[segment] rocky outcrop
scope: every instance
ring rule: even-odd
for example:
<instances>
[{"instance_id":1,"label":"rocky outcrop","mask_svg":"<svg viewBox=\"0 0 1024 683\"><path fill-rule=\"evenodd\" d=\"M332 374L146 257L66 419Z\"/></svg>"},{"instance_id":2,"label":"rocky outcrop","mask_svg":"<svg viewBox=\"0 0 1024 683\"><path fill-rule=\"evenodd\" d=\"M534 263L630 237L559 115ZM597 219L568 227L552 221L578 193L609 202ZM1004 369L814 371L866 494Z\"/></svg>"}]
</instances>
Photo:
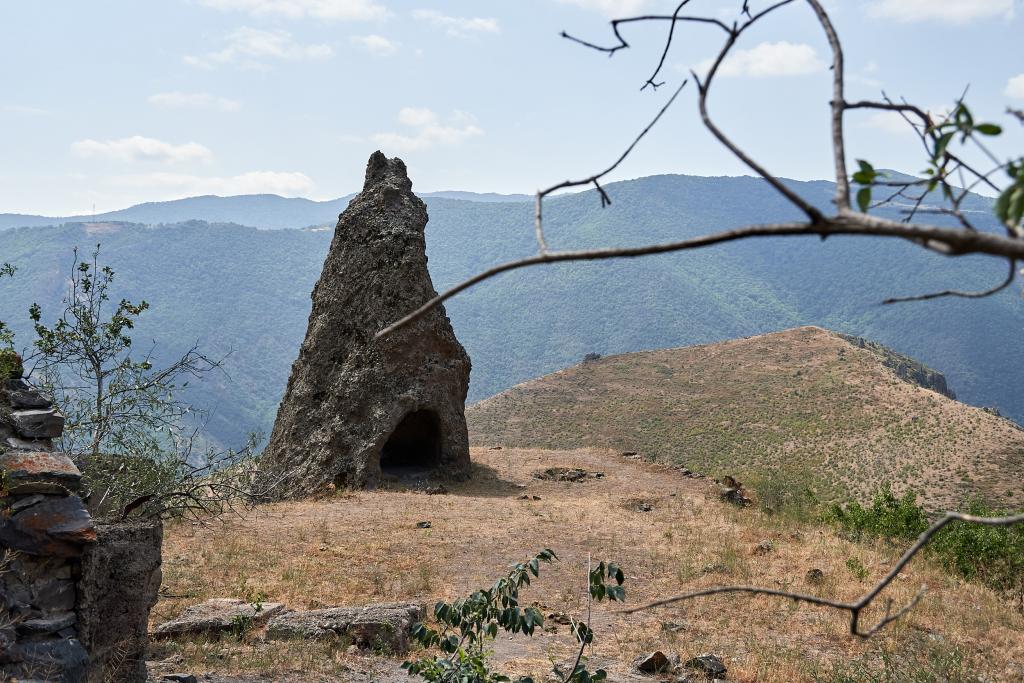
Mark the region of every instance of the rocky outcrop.
<instances>
[{"instance_id":1,"label":"rocky outcrop","mask_svg":"<svg viewBox=\"0 0 1024 683\"><path fill-rule=\"evenodd\" d=\"M863 338L845 334L837 333L837 335L854 346L871 352L887 367L893 371L896 376L905 381L941 394L955 400L957 395L949 388L945 375L926 366L918 361L898 353L878 343Z\"/></svg>"},{"instance_id":2,"label":"rocky outcrop","mask_svg":"<svg viewBox=\"0 0 1024 683\"><path fill-rule=\"evenodd\" d=\"M424 229L428 219L425 204L414 195L403 161L376 152L369 158L364 187L341 215L320 278L313 291L308 330L291 374L263 460L267 478L285 498L322 491L330 485L363 487L377 485L388 472L431 470L454 478L467 475L470 463L464 408L471 364L442 307L387 337L375 340L375 333L436 295L427 270Z\"/></svg>"}]
</instances>

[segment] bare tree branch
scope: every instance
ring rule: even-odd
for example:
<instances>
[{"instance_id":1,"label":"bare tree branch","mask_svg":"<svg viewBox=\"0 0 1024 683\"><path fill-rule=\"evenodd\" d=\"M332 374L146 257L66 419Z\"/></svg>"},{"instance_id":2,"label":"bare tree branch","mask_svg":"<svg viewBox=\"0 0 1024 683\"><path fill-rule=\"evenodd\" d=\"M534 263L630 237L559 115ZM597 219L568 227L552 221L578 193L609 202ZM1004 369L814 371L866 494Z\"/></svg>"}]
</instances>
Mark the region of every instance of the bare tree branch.
<instances>
[{"instance_id":1,"label":"bare tree branch","mask_svg":"<svg viewBox=\"0 0 1024 683\"><path fill-rule=\"evenodd\" d=\"M817 0L808 0L825 33L833 55L832 69L833 75L833 93L831 103L831 119L836 189L835 201L837 209L841 212L850 210L849 191L845 153L845 138L843 128L843 116L845 112L844 75L844 57L841 43L827 13Z\"/></svg>"},{"instance_id":2,"label":"bare tree branch","mask_svg":"<svg viewBox=\"0 0 1024 683\"><path fill-rule=\"evenodd\" d=\"M637 145L658 122L669 108L686 85L688 81L684 80L651 121L639 134L620 156L617 160L604 170L581 180L567 180L537 192L535 203L535 231L540 253L544 254L548 251L543 229L543 219L542 206L544 198L559 190L568 188L593 184L600 195L602 208L611 204L611 200L599 183L602 178L617 169L630 154Z\"/></svg>"},{"instance_id":3,"label":"bare tree branch","mask_svg":"<svg viewBox=\"0 0 1024 683\"><path fill-rule=\"evenodd\" d=\"M1016 276L1016 260L1008 259L1009 271L1005 279L998 284L986 290L974 291L966 291L950 289L921 295L914 295L899 297L892 297L884 300L882 304L888 304L929 300L946 297L969 298L985 298L1005 289L1013 282Z\"/></svg>"},{"instance_id":4,"label":"bare tree branch","mask_svg":"<svg viewBox=\"0 0 1024 683\"><path fill-rule=\"evenodd\" d=\"M426 302L417 309L378 332L374 337L382 338L426 315L430 310L459 293L505 272L542 264L576 261L589 261L635 257L689 250L755 237L816 236L823 239L835 235L848 235L901 238L946 256L959 256L969 254L985 254L1020 260L1024 258L1024 241L994 234L898 222L863 214L849 214L845 216L828 217L816 224L799 222L751 225L684 240L635 247L611 248L591 250L550 252L498 265L465 280Z\"/></svg>"}]
</instances>

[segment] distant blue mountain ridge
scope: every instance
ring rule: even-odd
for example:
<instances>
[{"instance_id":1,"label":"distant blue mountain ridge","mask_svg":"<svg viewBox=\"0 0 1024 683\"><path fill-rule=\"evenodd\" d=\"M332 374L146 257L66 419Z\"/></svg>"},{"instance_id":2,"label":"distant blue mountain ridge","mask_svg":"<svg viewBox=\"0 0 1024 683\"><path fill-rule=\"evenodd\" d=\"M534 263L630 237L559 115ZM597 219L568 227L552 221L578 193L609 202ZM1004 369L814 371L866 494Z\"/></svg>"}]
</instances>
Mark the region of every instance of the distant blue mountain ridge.
<instances>
[{"instance_id":1,"label":"distant blue mountain ridge","mask_svg":"<svg viewBox=\"0 0 1024 683\"><path fill-rule=\"evenodd\" d=\"M887 306L879 304L886 297L955 288L986 288L1005 277L1002 261L981 257L946 258L893 238L760 238L651 258L542 266L509 273L464 292L446 303L447 313L473 361L469 400L479 400L525 380L571 365L590 353L608 354L713 342L804 325L816 325L880 342L945 374L960 400L993 407L1019 421L1024 419L1024 365L1013 360L1024 321L1019 285L982 300L947 299ZM140 349L156 341L156 357L167 358L197 342L213 356L227 354L224 374L188 386L192 404L211 411L210 432L224 444L238 444L249 430L269 428L306 328L312 287L318 278L333 230L275 229L333 225L349 198L324 202L259 195L227 198L206 197L138 206L89 218L38 219L65 225L0 230L0 259L17 265L17 276L0 284L0 316L17 330L19 346L32 342L27 307L38 301L51 316L58 309L75 245L87 251L102 242L102 259L117 271L117 297L147 300L151 305L134 333ZM762 180L748 177L716 178L662 175L608 184L612 205L603 209L593 190L550 199L546 208L548 242L553 249L625 246L680 239L747 224L800 219L798 211ZM468 200L428 195L427 249L432 279L439 291L491 265L535 253L532 204L519 195L510 201ZM803 197L827 212L835 187L828 181L786 181ZM989 199L974 196L966 207L982 229L998 230ZM890 218L902 215L897 207L881 212ZM929 215L926 219L948 224L948 217Z\"/></svg>"}]
</instances>

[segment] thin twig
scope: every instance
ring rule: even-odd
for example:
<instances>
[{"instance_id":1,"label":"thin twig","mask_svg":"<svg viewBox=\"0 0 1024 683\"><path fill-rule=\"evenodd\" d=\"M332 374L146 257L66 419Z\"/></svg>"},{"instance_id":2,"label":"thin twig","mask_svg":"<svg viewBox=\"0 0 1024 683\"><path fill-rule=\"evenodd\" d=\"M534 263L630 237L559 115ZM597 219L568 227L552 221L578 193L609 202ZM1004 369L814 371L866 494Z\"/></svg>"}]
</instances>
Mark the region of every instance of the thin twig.
<instances>
[{"instance_id":1,"label":"thin twig","mask_svg":"<svg viewBox=\"0 0 1024 683\"><path fill-rule=\"evenodd\" d=\"M685 79L649 123L635 138L622 154L606 169L581 180L567 180L537 192L535 203L535 232L540 254L547 254L547 247L543 229L542 204L545 197L559 190L568 188L593 184L600 195L602 208L611 204L611 200L599 183L602 178L616 170L629 155L637 145L658 122L670 107L687 84Z\"/></svg>"},{"instance_id":2,"label":"thin twig","mask_svg":"<svg viewBox=\"0 0 1024 683\"><path fill-rule=\"evenodd\" d=\"M997 293L1008 287L1014 280L1016 276L1016 261L1008 258L1009 271L1004 280L989 289L977 291L966 291L951 289L926 294L887 298L881 303L890 304L917 301L923 301L947 297L968 298L984 298Z\"/></svg>"},{"instance_id":3,"label":"thin twig","mask_svg":"<svg viewBox=\"0 0 1024 683\"><path fill-rule=\"evenodd\" d=\"M481 272L457 284L426 302L417 309L378 332L376 338L382 338L419 319L435 307L459 293L503 273L531 266L553 263L628 258L690 250L755 237L813 236L823 238L835 235L850 235L900 238L947 256L982 254L1024 260L1024 241L995 234L899 222L862 214L824 218L818 223L799 222L751 225L683 240L633 247L550 252L501 264Z\"/></svg>"}]
</instances>

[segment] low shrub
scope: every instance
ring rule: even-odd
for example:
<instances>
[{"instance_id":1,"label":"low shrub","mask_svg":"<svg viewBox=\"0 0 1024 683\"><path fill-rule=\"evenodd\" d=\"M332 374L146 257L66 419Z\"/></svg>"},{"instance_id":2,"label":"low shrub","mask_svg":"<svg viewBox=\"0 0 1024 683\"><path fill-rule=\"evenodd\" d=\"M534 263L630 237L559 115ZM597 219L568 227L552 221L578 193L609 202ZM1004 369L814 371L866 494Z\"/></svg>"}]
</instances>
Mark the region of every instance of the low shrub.
<instances>
[{"instance_id":1,"label":"low shrub","mask_svg":"<svg viewBox=\"0 0 1024 683\"><path fill-rule=\"evenodd\" d=\"M923 507L917 504L916 494L910 489L901 497L897 497L892 491L890 486L886 485L877 492L870 507L866 508L856 501L843 506L834 503L825 514L825 519L837 525L848 535L857 540L864 538L911 539L916 538L930 525Z\"/></svg>"},{"instance_id":2,"label":"low shrub","mask_svg":"<svg viewBox=\"0 0 1024 683\"><path fill-rule=\"evenodd\" d=\"M978 581L994 589L1015 593L1024 608L1024 524L1005 526L991 526L955 521L935 535L925 550L926 555L953 574L967 580ZM857 540L872 538L909 541L915 539L930 526L930 522L924 508L918 504L914 491L908 491L901 497L896 497L887 485L877 493L871 506L866 508L855 502L831 506L824 517L847 535ZM972 501L965 506L966 512L975 516L995 517L1014 514L1008 511L995 509L979 501Z\"/></svg>"}]
</instances>

